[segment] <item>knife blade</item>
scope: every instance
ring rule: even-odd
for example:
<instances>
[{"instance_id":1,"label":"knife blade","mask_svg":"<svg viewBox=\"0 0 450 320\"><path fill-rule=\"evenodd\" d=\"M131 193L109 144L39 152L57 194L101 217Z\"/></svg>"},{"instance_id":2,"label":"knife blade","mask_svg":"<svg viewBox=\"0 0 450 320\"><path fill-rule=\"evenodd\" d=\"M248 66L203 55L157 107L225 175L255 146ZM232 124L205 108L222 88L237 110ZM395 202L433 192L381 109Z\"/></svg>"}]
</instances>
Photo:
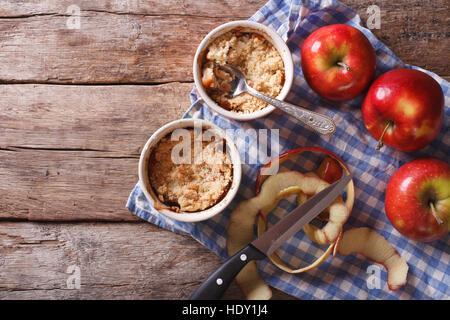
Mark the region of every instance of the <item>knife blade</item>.
<instances>
[{"instance_id":1,"label":"knife blade","mask_svg":"<svg viewBox=\"0 0 450 320\"><path fill-rule=\"evenodd\" d=\"M299 206L288 214L288 215L251 243L256 248L268 256L284 243L304 226L312 220L321 212L331 204L331 203L345 187L352 178L352 175L344 175L342 178L316 194L303 204Z\"/></svg>"},{"instance_id":2,"label":"knife blade","mask_svg":"<svg viewBox=\"0 0 450 320\"><path fill-rule=\"evenodd\" d=\"M304 203L300 205L254 241L229 258L200 285L190 298L193 300L203 300L220 299L225 291L239 271L249 262L253 260L261 260L271 254L304 226L312 220L321 212L331 204L332 202L352 179L352 174L344 176L339 180L329 186L313 196Z\"/></svg>"}]
</instances>

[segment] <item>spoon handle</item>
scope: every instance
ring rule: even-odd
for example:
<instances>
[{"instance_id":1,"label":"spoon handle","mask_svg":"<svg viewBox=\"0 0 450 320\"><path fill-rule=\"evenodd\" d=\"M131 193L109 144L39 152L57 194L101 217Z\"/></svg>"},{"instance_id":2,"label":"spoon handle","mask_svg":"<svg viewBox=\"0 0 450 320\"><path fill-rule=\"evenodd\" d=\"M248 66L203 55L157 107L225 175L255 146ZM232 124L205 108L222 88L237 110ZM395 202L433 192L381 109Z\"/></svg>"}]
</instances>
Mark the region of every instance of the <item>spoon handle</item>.
<instances>
[{"instance_id":1,"label":"spoon handle","mask_svg":"<svg viewBox=\"0 0 450 320\"><path fill-rule=\"evenodd\" d=\"M328 117L315 112L310 111L304 108L279 100L275 99L263 94L252 88L248 86L247 88L247 92L252 95L274 106L291 115L320 134L324 134L326 135L331 134L337 129L332 119Z\"/></svg>"}]
</instances>

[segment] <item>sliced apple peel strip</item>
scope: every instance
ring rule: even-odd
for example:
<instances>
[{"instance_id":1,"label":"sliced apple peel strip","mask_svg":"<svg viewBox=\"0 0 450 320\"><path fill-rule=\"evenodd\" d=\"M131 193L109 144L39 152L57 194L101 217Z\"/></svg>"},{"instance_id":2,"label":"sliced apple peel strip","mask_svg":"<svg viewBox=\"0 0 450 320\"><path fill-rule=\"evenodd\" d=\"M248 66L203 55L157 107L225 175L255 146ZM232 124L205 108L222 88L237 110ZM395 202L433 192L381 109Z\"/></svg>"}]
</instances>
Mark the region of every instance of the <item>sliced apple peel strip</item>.
<instances>
[{"instance_id":1,"label":"sliced apple peel strip","mask_svg":"<svg viewBox=\"0 0 450 320\"><path fill-rule=\"evenodd\" d=\"M334 243L332 257L334 258L337 254L339 244L342 237L342 228L341 230L338 237ZM304 231L307 236L313 241L314 237L312 227L311 229L309 224L303 228ZM307 200L308 197L304 194L299 192L297 200L297 204L300 205ZM284 268L285 268L285 264L283 263L284 264L279 263L277 259L274 256L274 260L278 263L277 266L286 271ZM321 214L325 212L323 212L316 217L320 219L320 220L327 221L328 221L328 218L321 218ZM305 175L312 176L317 176L314 172L310 172L305 174ZM266 216L265 218L263 215L265 223L267 221ZM290 272L293 273L297 273L294 271ZM280 265L284 265L281 268Z\"/></svg>"},{"instance_id":2,"label":"sliced apple peel strip","mask_svg":"<svg viewBox=\"0 0 450 320\"><path fill-rule=\"evenodd\" d=\"M304 175L295 171L289 171L270 176L264 183L260 193L257 197L263 197L273 202L261 207L261 214L266 217L276 206L281 198L284 198L293 194L304 194L307 196L314 195L330 185L328 183L317 177ZM341 225L345 222L349 215L348 210L341 197L337 197L329 206L330 216L329 221L324 227L326 231L328 231L327 226L332 226L338 224L337 232L334 232L334 229L330 229L330 235L326 236L324 242L319 244L326 244L334 242L337 238L339 234ZM268 194L272 191L270 190L280 190L275 197ZM298 198L302 199L303 196Z\"/></svg>"},{"instance_id":3,"label":"sliced apple peel strip","mask_svg":"<svg viewBox=\"0 0 450 320\"><path fill-rule=\"evenodd\" d=\"M316 234L319 234L316 227L311 226L313 225L308 224L302 228L304 229L303 230L308 237L309 237L311 241L318 243L319 243L318 239L316 239ZM342 235L342 226L341 229L337 238L334 242L335 243L332 257L334 258L336 256L337 252L337 248L339 244L340 239ZM330 214L325 211L323 211L316 217L320 220L325 221L329 221L329 215ZM297 199L297 204L300 205L307 200L308 197L305 195L302 196L304 197L300 197L300 193ZM307 176L318 177L320 176L315 172L309 172L304 174ZM349 210L349 215L350 213L351 207ZM342 199L341 195L339 197ZM323 214L325 213L326 215Z\"/></svg>"},{"instance_id":4,"label":"sliced apple peel strip","mask_svg":"<svg viewBox=\"0 0 450 320\"><path fill-rule=\"evenodd\" d=\"M324 188L329 184L315 177L307 177L300 173L294 171L290 171L273 175L266 179L258 195L253 198L243 201L235 208L231 214L227 232L227 252L229 257L253 241L253 229L256 217L261 212L267 214L273 210L281 199L300 192L307 194L315 194ZM256 262L252 261L244 267L240 273L236 276L236 281L244 293L247 299L270 299L271 295L271 290L258 275ZM319 259L320 264L330 254L334 244L331 244L328 250ZM304 272L319 265L316 263L311 267L304 268Z\"/></svg>"},{"instance_id":5,"label":"sliced apple peel strip","mask_svg":"<svg viewBox=\"0 0 450 320\"><path fill-rule=\"evenodd\" d=\"M262 188L260 193L254 198L241 202L231 214L227 232L227 252L229 257L244 247L253 240L253 230L255 218L259 215L258 224L261 231L266 222L265 215L259 213L262 211L270 212L275 208L280 200L293 194L298 194L298 201L306 201L307 195L299 187L294 185L287 179L275 187L280 191L271 198L269 193L263 192L266 187ZM256 262L252 261L243 268L236 278L236 282L243 292L247 299L270 299L272 295L270 287L259 277ZM318 259L309 266L297 270L293 270L285 264L274 254L269 257L276 266L285 271L293 273L301 273L312 269L323 263L333 249L333 257L337 251L336 243L331 243L328 248ZM349 170L339 158L329 151L315 147L304 147L296 150L297 154L306 151L321 152L326 154L337 161L346 173L349 174ZM345 204L350 212L353 206L354 198L354 189L353 180L347 187L347 198ZM257 181L257 190L263 182L273 176L258 176ZM281 163L291 157L290 154L285 154L280 157ZM338 242L342 234L341 230L335 242ZM259 201L263 202L259 209ZM254 200L257 198L267 200ZM323 188L328 185L323 184ZM312 195L314 191L310 191Z\"/></svg>"},{"instance_id":6,"label":"sliced apple peel strip","mask_svg":"<svg viewBox=\"0 0 450 320\"><path fill-rule=\"evenodd\" d=\"M368 228L362 227L364 228L354 228L344 232L338 248L338 253L345 256L355 253L358 253L373 261L382 265L386 268L388 274L387 279L388 286L390 290L396 290L405 285L408 271L408 265L393 246L382 236L373 230Z\"/></svg>"},{"instance_id":7,"label":"sliced apple peel strip","mask_svg":"<svg viewBox=\"0 0 450 320\"><path fill-rule=\"evenodd\" d=\"M278 255L274 251L269 257L272 263L282 270L289 273L294 274L302 273L315 268L325 261L328 256L329 256L335 245L332 242L329 246L320 257L317 258L314 262L307 266L297 269L293 269L288 265L284 263ZM298 198L297 202L300 204L307 200L307 195L303 193L301 188L297 186L292 186L280 192L281 198L285 198L291 195L296 194ZM267 230L267 216L272 210L264 211L266 210L261 210L258 221L257 228L258 237Z\"/></svg>"},{"instance_id":8,"label":"sliced apple peel strip","mask_svg":"<svg viewBox=\"0 0 450 320\"><path fill-rule=\"evenodd\" d=\"M344 224L347 220L349 216L349 211L341 197L337 197L327 209L329 212L329 218L326 224L321 229L311 224L304 225L303 229L309 238L314 242L321 245L325 244L334 243L338 238L342 228Z\"/></svg>"},{"instance_id":9,"label":"sliced apple peel strip","mask_svg":"<svg viewBox=\"0 0 450 320\"><path fill-rule=\"evenodd\" d=\"M352 210L354 202L354 196L355 198L353 179L347 187L347 198L345 203L348 209L350 214ZM321 164L316 170L315 172L310 172L306 173L306 175L319 177L324 179L323 175L326 175L326 165L324 166L322 165L326 164L327 159L324 159ZM349 170L341 159L329 151L324 152L330 157L330 161L335 161L342 169L346 174L350 174ZM342 227L335 242L332 257L334 258L337 254L338 249L342 235ZM315 240L314 233L314 229L308 224L303 230L313 242ZM316 217L324 221L328 221L328 217L323 217L324 211ZM302 204L302 200L299 196L298 201L298 205ZM326 181L330 183L335 182L335 179L332 181Z\"/></svg>"},{"instance_id":10,"label":"sliced apple peel strip","mask_svg":"<svg viewBox=\"0 0 450 320\"><path fill-rule=\"evenodd\" d=\"M314 175L304 175L295 171L289 171L270 176L265 180L257 197L262 197L267 200L267 205L261 207L257 227L258 237L267 230L267 216L276 206L281 198L284 198L297 193L299 202L305 201L308 195L312 195L318 193L330 184ZM321 244L329 244L329 246L317 260L305 267L297 269L293 269L282 261L276 253L272 253L268 258L278 267L284 271L295 274L304 272L313 269L322 263L330 254L333 250L336 241L339 235L342 226L340 225L335 228L339 231L335 234L332 234L333 238L329 241ZM334 215L343 215L348 218L348 210L341 197L338 197L329 207L331 220L326 225L332 225L336 224ZM281 190L274 196L270 197L269 192L272 190Z\"/></svg>"},{"instance_id":11,"label":"sliced apple peel strip","mask_svg":"<svg viewBox=\"0 0 450 320\"><path fill-rule=\"evenodd\" d=\"M329 244L329 246L320 257L310 265L298 269L294 269L282 261L280 257L275 252L268 257L272 263L282 270L289 273L296 274L308 271L316 267L326 260L332 251L334 257L336 256L339 242L342 235L342 231L343 225L350 214L353 207L355 194L354 191L354 185L353 180L347 186L347 195L345 203L347 210L341 206L340 208L336 207L333 210L333 221L327 223L328 227L324 230L332 235L326 238L324 231L310 224L306 225L303 229L311 241L320 244ZM303 147L284 153L278 158L279 164L306 151L323 153L335 160L346 174L350 174L349 170L343 161L333 153L324 149L316 147ZM257 228L258 237L267 230L267 216L272 210L265 212L262 209L258 217ZM297 193L297 201L298 205L307 200L308 196L299 187L292 186L289 190L291 194ZM317 172L309 172L304 174L305 177L319 179L324 183L323 188L330 185L319 177ZM271 176L263 176L259 175L257 179L257 193L259 185ZM343 201L341 195L334 201ZM341 213L345 214L339 220ZM322 213L317 217L321 218ZM322 162L318 170L322 167ZM270 165L269 162L266 166Z\"/></svg>"},{"instance_id":12,"label":"sliced apple peel strip","mask_svg":"<svg viewBox=\"0 0 450 320\"><path fill-rule=\"evenodd\" d=\"M327 227L328 232L333 234L327 238L322 230L314 226L308 225L304 230L313 242L320 244L324 244L334 242L338 239L340 232L341 234L342 226L339 230L338 226L340 223L345 224L346 218L341 216L336 213L334 221ZM277 160L280 166L285 161L299 155L304 152L313 152L322 153L335 160L347 175L350 174L349 169L341 159L331 151L318 147L301 147L284 153L279 156ZM355 197L353 178L347 186L347 194L345 202L347 209L347 219L351 212L354 204ZM256 186L257 190L262 183L270 176L260 175L257 178ZM313 177L318 177L317 173L313 172L305 173L306 176ZM270 162L263 166L266 167L270 167Z\"/></svg>"},{"instance_id":13,"label":"sliced apple peel strip","mask_svg":"<svg viewBox=\"0 0 450 320\"><path fill-rule=\"evenodd\" d=\"M267 230L267 217L273 210L280 199L287 197L293 194L297 194L297 201L299 205L305 201L306 201L308 196L305 190L309 190L308 194L314 194L327 187L329 184L312 174L301 175L303 174L293 171L278 174L279 179L283 179L283 181L288 181L290 177L295 185L294 185L282 190L277 197L276 203L272 206L261 209L257 226L258 237ZM276 252L272 253L269 257L272 263L282 270L292 274L297 274L308 271L315 268L325 261L328 256L332 253L335 246L335 242L339 236L342 226L338 227L338 232L333 240L329 242L324 242L320 244L329 244L328 248L312 263L302 268L294 269L282 261ZM343 211L347 216L347 208L343 202L342 197L338 197L329 207L330 211L334 215L337 211L340 215ZM304 227L311 226L306 230L313 230L313 233L309 237L316 242L320 242L314 236L321 233L312 228L312 226L308 225ZM311 193L310 189L305 188L303 184L312 185L316 185L316 190ZM271 176L263 185L261 189L261 194L263 191L264 185L270 181L276 179ZM326 223L331 225L336 222L332 221Z\"/></svg>"}]
</instances>

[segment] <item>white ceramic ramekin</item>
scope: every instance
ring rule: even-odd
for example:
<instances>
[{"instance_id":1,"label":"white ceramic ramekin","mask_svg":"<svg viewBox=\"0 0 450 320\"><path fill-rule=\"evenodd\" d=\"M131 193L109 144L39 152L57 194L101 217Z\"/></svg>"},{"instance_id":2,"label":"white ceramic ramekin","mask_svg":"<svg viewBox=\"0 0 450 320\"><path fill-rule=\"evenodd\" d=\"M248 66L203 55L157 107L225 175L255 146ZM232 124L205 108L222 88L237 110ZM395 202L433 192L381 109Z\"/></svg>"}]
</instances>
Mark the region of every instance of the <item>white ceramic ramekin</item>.
<instances>
[{"instance_id":1,"label":"white ceramic ramekin","mask_svg":"<svg viewBox=\"0 0 450 320\"><path fill-rule=\"evenodd\" d=\"M229 111L221 107L209 97L201 81L202 76L201 69L206 52L209 45L214 39L231 30L236 29L247 32L253 32L261 35L271 43L278 51L284 63L285 81L284 85L280 93L276 98L282 100L286 97L290 90L293 82L294 72L293 60L289 49L283 39L273 30L259 23L248 21L234 21L222 25L211 31L202 41L197 49L193 63L193 74L196 87L199 94L206 104L212 109L225 117L241 121L251 120L266 116L276 108L270 105L265 108L251 113L246 114Z\"/></svg>"},{"instance_id":2,"label":"white ceramic ramekin","mask_svg":"<svg viewBox=\"0 0 450 320\"><path fill-rule=\"evenodd\" d=\"M160 212L165 215L173 219L185 222L195 222L208 219L219 213L227 207L237 193L241 180L241 161L239 153L231 137L227 136L224 130L213 124L205 120L199 119L181 119L169 123L157 130L149 139L142 150L139 163L139 184L150 204ZM232 183L227 193L223 199L213 206L203 211L191 212L175 212L169 209L169 207L159 201L152 188L150 182L148 165L151 153L159 141L168 134L176 129L183 128L194 128L194 124L206 130L212 130L219 137L225 139L230 158L233 168L233 178Z\"/></svg>"}]
</instances>

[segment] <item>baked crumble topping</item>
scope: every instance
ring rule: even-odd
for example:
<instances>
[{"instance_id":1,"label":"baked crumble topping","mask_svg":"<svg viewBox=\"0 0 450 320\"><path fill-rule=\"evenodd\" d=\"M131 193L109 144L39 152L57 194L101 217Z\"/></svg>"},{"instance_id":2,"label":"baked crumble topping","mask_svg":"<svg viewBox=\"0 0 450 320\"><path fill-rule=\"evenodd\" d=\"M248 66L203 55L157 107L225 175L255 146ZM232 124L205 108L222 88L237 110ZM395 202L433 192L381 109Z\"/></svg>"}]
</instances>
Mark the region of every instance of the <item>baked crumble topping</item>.
<instances>
[{"instance_id":1,"label":"baked crumble topping","mask_svg":"<svg viewBox=\"0 0 450 320\"><path fill-rule=\"evenodd\" d=\"M185 157L188 163L178 163L181 161L173 161L173 149L184 140L172 141L170 134L162 139L153 150L150 157L149 168L149 175L150 183L160 201L171 208L171 210L178 212L192 212L205 210L219 202L226 194L231 186L233 169L229 156L226 151L224 140L209 142L211 141L201 141L202 150L199 152L195 149L194 144L195 134L194 129L188 129L191 139L191 152L190 157Z\"/></svg>"},{"instance_id":2,"label":"baked crumble topping","mask_svg":"<svg viewBox=\"0 0 450 320\"><path fill-rule=\"evenodd\" d=\"M229 64L239 69L245 76L248 84L256 90L274 98L281 92L285 80L284 65L283 61L279 53L273 45L262 36L256 33L233 30L222 35L213 41L208 47L205 61L202 67L202 83L210 97L222 107L233 112L244 113L250 113L264 108L268 105L261 100L252 96L247 93L243 93L235 97L229 97L228 93L231 89L229 83L232 79L231 75L216 66L219 65Z\"/></svg>"}]
</instances>

